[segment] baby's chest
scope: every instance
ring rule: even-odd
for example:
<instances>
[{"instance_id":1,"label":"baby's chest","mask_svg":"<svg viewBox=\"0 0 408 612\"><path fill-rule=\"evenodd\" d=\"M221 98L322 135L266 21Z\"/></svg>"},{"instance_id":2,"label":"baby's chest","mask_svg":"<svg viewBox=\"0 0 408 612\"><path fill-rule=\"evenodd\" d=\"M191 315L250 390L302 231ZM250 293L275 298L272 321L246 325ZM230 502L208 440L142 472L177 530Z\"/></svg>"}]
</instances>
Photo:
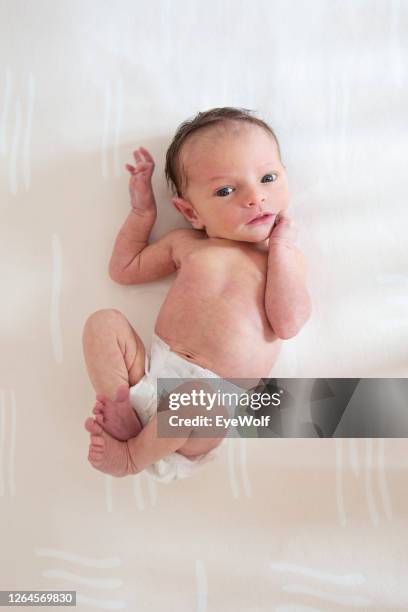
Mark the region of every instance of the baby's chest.
<instances>
[{"instance_id":1,"label":"baby's chest","mask_svg":"<svg viewBox=\"0 0 408 612\"><path fill-rule=\"evenodd\" d=\"M250 296L256 295L264 289L266 280L267 258L263 253L253 253L249 254L241 251L236 252L230 251L222 252L218 249L203 249L184 258L179 271L178 280L182 284L201 295L205 294L210 295L218 294L227 297Z\"/></svg>"}]
</instances>

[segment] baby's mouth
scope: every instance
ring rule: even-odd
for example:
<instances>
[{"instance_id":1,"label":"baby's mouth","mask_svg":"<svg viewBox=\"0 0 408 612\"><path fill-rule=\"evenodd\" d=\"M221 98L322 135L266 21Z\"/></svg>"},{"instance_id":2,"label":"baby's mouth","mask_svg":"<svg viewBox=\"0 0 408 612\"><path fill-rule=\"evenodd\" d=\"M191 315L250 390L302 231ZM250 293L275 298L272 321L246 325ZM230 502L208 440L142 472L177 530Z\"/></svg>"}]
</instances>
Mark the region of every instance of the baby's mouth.
<instances>
[{"instance_id":1,"label":"baby's mouth","mask_svg":"<svg viewBox=\"0 0 408 612\"><path fill-rule=\"evenodd\" d=\"M277 215L273 215L272 213L267 212L257 216L247 223L247 225L256 225L261 224L268 223Z\"/></svg>"}]
</instances>

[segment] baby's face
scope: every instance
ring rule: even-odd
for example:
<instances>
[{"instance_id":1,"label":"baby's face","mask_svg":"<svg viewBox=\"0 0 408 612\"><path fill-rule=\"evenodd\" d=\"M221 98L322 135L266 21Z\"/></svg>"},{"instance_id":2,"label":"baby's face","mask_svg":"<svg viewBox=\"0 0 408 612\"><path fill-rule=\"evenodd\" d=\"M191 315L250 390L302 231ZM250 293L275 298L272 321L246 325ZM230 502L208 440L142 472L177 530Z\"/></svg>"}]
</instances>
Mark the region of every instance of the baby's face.
<instances>
[{"instance_id":1,"label":"baby's face","mask_svg":"<svg viewBox=\"0 0 408 612\"><path fill-rule=\"evenodd\" d=\"M258 126L251 124L244 124L235 131L227 130L217 133L212 130L186 142L182 155L183 164L188 177L188 186L183 198L173 198L174 206L198 229L204 229L209 237L249 242L260 242L267 239L273 227L276 215L288 207L289 195L286 171L279 159L277 148L272 136ZM254 222L254 218L264 214L265 216Z\"/></svg>"}]
</instances>

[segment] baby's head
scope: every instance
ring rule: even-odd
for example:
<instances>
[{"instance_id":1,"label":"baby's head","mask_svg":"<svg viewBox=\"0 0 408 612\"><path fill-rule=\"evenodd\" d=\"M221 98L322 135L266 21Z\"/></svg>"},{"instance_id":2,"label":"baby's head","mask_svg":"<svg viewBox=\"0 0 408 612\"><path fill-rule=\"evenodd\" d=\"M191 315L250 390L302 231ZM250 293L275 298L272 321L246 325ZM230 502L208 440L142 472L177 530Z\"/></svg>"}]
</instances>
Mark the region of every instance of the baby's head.
<instances>
[{"instance_id":1,"label":"baby's head","mask_svg":"<svg viewBox=\"0 0 408 612\"><path fill-rule=\"evenodd\" d=\"M167 151L165 171L167 182L175 195L172 199L173 204L195 228L205 230L209 237L249 242L260 242L268 238L277 214L288 207L289 196L286 169L282 163L278 140L272 129L263 121L251 115L251 111L228 107L211 109L180 125Z\"/></svg>"}]
</instances>

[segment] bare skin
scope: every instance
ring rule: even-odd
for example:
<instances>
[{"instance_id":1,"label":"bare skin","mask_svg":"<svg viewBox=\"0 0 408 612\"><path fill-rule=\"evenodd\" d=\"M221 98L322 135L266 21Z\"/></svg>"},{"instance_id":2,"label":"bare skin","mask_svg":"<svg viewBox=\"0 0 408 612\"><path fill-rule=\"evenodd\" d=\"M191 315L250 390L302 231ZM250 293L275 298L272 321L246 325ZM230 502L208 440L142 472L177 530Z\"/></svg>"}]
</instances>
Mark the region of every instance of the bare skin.
<instances>
[{"instance_id":1,"label":"bare skin","mask_svg":"<svg viewBox=\"0 0 408 612\"><path fill-rule=\"evenodd\" d=\"M104 473L117 477L122 477L127 475L136 474L137 470L132 461L129 447L127 442L118 440L107 432L99 423L89 417L85 422L85 427L90 434L91 443L89 448L88 459L95 468Z\"/></svg>"},{"instance_id":2,"label":"bare skin","mask_svg":"<svg viewBox=\"0 0 408 612\"><path fill-rule=\"evenodd\" d=\"M96 398L97 400L92 411L95 415L95 419L107 432L112 434L118 441L124 441L136 436L140 433L142 426L138 417L129 399L129 388L123 385L118 388L115 399L111 400L110 399L98 394Z\"/></svg>"},{"instance_id":3,"label":"bare skin","mask_svg":"<svg viewBox=\"0 0 408 612\"><path fill-rule=\"evenodd\" d=\"M214 372L224 378L258 378L269 376L281 348L282 340L295 336L310 316L310 301L306 286L306 269L304 257L294 243L296 229L286 213L289 199L286 174L271 140L253 126L238 137L228 137L209 146L196 141L185 150L190 190L172 202L192 225L191 229L173 230L153 244L148 244L149 235L156 218L156 207L150 181L155 163L145 148L134 152L135 166L127 165L130 175L131 211L116 240L110 264L110 277L122 284L138 284L152 281L175 272L176 277L156 320L155 332L180 356ZM196 438L193 430L178 439L159 439L156 434L157 422L154 418L143 428L128 398L128 391L144 374L144 347L136 332L118 314L109 313L100 323L102 329L111 335L102 347L96 344L102 334L93 326L84 337L84 347L88 370L97 393L97 401L93 409L95 420L87 419L85 426L92 436L88 459L96 469L118 476L140 472L153 462L173 452L192 458L215 447L221 440ZM209 181L214 174L226 176L219 184ZM251 219L265 213L266 217L252 225ZM264 183L262 176L273 174L276 179Z\"/></svg>"}]
</instances>

